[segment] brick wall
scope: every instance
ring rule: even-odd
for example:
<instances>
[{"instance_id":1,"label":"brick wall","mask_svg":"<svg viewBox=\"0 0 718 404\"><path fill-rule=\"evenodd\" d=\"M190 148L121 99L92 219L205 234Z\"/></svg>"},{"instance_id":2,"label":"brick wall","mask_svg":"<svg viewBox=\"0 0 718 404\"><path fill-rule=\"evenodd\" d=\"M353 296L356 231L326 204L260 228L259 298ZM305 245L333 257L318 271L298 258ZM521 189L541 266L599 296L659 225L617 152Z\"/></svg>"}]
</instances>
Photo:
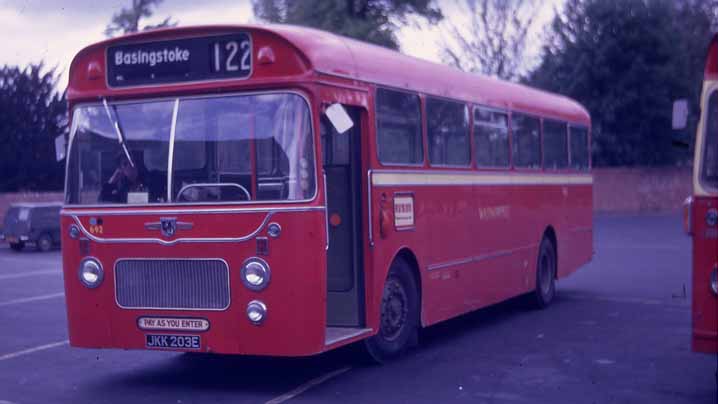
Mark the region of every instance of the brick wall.
<instances>
[{"instance_id":1,"label":"brick wall","mask_svg":"<svg viewBox=\"0 0 718 404\"><path fill-rule=\"evenodd\" d=\"M673 167L666 168L602 168L594 169L594 211L607 212L657 212L678 211L686 197L691 194L692 186L691 169L686 167L677 168Z\"/></svg>"}]
</instances>

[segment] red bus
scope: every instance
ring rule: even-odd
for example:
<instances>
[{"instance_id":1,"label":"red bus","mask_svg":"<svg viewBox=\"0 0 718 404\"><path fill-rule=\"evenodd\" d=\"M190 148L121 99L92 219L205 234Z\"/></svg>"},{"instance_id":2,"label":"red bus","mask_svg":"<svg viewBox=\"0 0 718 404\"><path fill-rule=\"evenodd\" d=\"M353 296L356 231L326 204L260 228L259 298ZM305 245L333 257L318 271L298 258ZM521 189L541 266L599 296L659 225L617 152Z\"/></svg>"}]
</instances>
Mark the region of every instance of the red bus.
<instances>
[{"instance_id":1,"label":"red bus","mask_svg":"<svg viewBox=\"0 0 718 404\"><path fill-rule=\"evenodd\" d=\"M592 176L590 172L590 117L584 108L571 99L429 63L378 47L304 27L247 25L180 28L146 32L100 42L81 50L71 64L68 94L72 125L68 151L65 204L62 211L64 275L71 346L93 348L160 349L237 354L292 356L312 355L363 339L372 357L379 359L395 356L416 341L418 329L525 293L541 308L553 300L556 279L567 276L592 258Z\"/></svg>"},{"instance_id":2,"label":"red bus","mask_svg":"<svg viewBox=\"0 0 718 404\"><path fill-rule=\"evenodd\" d=\"M684 219L686 232L692 236L692 349L697 352L714 353L718 352L718 188L718 34L712 38L707 58L700 106L702 112L696 136L695 148L692 196L686 201Z\"/></svg>"}]
</instances>

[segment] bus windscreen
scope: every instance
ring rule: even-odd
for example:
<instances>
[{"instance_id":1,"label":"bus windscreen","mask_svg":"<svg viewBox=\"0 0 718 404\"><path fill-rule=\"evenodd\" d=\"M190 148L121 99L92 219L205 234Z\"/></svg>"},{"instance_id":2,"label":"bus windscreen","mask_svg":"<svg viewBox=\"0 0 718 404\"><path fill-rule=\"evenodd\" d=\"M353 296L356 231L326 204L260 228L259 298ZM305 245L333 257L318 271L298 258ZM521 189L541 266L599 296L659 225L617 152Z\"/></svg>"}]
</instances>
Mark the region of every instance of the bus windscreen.
<instances>
[{"instance_id":1,"label":"bus windscreen","mask_svg":"<svg viewBox=\"0 0 718 404\"><path fill-rule=\"evenodd\" d=\"M315 192L314 160L309 109L303 97L290 93L273 93L110 104L114 119L109 118L103 105L85 105L75 108L67 176L66 203L77 205L118 204L208 203L233 203L255 201L286 201L311 199ZM118 141L117 130L123 134L124 142Z\"/></svg>"}]
</instances>

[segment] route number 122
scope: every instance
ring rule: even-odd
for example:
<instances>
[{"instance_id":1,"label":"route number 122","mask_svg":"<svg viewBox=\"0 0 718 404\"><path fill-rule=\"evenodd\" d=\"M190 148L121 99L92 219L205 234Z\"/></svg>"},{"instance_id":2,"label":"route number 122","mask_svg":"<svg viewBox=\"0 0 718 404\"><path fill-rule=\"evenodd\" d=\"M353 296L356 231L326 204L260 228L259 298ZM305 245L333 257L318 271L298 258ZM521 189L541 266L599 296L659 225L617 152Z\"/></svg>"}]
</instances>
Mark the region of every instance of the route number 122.
<instances>
[{"instance_id":1,"label":"route number 122","mask_svg":"<svg viewBox=\"0 0 718 404\"><path fill-rule=\"evenodd\" d=\"M215 42L213 45L213 71L219 73L250 72L251 68L251 46L249 40L228 40L230 41Z\"/></svg>"}]
</instances>

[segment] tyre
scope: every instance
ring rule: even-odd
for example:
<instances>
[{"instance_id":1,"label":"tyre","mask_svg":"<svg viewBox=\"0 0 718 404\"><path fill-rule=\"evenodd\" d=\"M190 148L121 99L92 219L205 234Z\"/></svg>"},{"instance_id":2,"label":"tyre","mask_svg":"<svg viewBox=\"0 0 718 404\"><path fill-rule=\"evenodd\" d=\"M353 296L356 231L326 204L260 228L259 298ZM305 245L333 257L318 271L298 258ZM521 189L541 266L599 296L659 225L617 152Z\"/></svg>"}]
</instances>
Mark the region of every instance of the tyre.
<instances>
[{"instance_id":1,"label":"tyre","mask_svg":"<svg viewBox=\"0 0 718 404\"><path fill-rule=\"evenodd\" d=\"M536 284L534 292L531 295L531 304L536 308L542 309L548 306L554 299L556 291L555 284L557 269L556 249L552 241L544 236L539 248L536 271Z\"/></svg>"},{"instance_id":2,"label":"tyre","mask_svg":"<svg viewBox=\"0 0 718 404\"><path fill-rule=\"evenodd\" d=\"M47 252L51 250L53 246L53 242L51 236L48 234L42 234L38 239L36 243L37 245L37 249L42 252Z\"/></svg>"},{"instance_id":3,"label":"tyre","mask_svg":"<svg viewBox=\"0 0 718 404\"><path fill-rule=\"evenodd\" d=\"M10 248L15 251L22 251L24 247L25 246L23 242L19 242L15 243L10 243Z\"/></svg>"},{"instance_id":4,"label":"tyre","mask_svg":"<svg viewBox=\"0 0 718 404\"><path fill-rule=\"evenodd\" d=\"M376 363L382 363L398 356L405 351L408 347L416 344L418 339L419 315L419 296L417 282L411 272L409 265L401 259L396 259L391 267L384 286L380 310L380 324L378 333L364 341L366 350L371 360Z\"/></svg>"}]
</instances>

